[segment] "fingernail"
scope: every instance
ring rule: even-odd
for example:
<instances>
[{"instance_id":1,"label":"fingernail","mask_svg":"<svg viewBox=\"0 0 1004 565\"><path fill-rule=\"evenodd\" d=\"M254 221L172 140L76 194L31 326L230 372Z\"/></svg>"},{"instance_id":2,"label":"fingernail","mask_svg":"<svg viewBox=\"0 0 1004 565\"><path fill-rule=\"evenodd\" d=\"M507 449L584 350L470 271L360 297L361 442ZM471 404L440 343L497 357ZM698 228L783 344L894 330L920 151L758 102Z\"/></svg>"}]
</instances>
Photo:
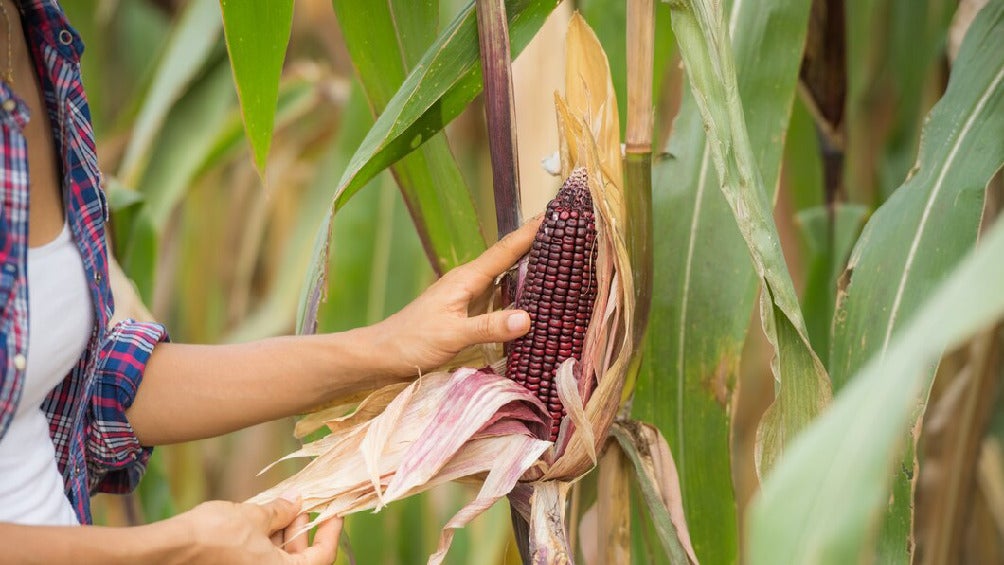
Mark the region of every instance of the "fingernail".
<instances>
[{"instance_id":1,"label":"fingernail","mask_svg":"<svg viewBox=\"0 0 1004 565\"><path fill-rule=\"evenodd\" d=\"M514 332L522 330L526 327L528 320L528 313L521 311L511 314L507 319L507 326L508 330Z\"/></svg>"},{"instance_id":2,"label":"fingernail","mask_svg":"<svg viewBox=\"0 0 1004 565\"><path fill-rule=\"evenodd\" d=\"M295 503L299 502L301 496L300 493L294 490L288 490L280 495L280 498L290 502Z\"/></svg>"}]
</instances>

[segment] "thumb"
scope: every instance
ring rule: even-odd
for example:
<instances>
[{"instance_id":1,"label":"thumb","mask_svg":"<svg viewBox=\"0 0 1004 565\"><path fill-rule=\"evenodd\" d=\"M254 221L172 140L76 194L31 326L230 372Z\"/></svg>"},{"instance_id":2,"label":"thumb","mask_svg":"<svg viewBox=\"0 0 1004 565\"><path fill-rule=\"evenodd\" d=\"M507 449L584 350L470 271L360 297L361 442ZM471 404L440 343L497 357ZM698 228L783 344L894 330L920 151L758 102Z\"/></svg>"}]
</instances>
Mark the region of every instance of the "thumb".
<instances>
[{"instance_id":1,"label":"thumb","mask_svg":"<svg viewBox=\"0 0 1004 565\"><path fill-rule=\"evenodd\" d=\"M287 527L296 517L299 513L302 501L300 495L294 492L286 492L276 499L263 505L262 508L265 512L265 525L269 534Z\"/></svg>"},{"instance_id":2,"label":"thumb","mask_svg":"<svg viewBox=\"0 0 1004 565\"><path fill-rule=\"evenodd\" d=\"M469 335L473 336L470 343L489 343L510 341L527 333L530 328L530 318L528 313L522 310L505 310L472 317L467 320Z\"/></svg>"}]
</instances>

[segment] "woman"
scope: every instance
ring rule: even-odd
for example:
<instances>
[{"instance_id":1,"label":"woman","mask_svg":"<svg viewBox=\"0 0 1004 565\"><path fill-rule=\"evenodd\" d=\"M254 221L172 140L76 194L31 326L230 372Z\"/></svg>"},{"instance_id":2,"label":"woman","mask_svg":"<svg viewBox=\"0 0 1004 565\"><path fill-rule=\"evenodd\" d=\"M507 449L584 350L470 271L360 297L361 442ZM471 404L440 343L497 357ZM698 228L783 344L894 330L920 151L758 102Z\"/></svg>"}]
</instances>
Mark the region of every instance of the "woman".
<instances>
[{"instance_id":1,"label":"woman","mask_svg":"<svg viewBox=\"0 0 1004 565\"><path fill-rule=\"evenodd\" d=\"M136 528L80 527L90 523L90 492L128 493L139 481L153 446L214 436L254 424L296 414L345 394L411 378L419 370L439 366L469 344L512 340L529 330L528 314L514 311L467 317L468 305L528 248L538 224L533 221L466 265L451 271L406 308L377 325L337 334L279 338L241 345L207 346L167 343L163 326L128 321L107 328L112 311L104 233L107 212L79 70L81 44L55 0L0 0L0 180L0 548L0 561L55 563L67 561L132 562L191 561L219 563L331 563L341 525L336 518L320 527L310 548L305 537L284 538L307 522L295 492L265 506L212 501L166 521Z\"/></svg>"}]
</instances>

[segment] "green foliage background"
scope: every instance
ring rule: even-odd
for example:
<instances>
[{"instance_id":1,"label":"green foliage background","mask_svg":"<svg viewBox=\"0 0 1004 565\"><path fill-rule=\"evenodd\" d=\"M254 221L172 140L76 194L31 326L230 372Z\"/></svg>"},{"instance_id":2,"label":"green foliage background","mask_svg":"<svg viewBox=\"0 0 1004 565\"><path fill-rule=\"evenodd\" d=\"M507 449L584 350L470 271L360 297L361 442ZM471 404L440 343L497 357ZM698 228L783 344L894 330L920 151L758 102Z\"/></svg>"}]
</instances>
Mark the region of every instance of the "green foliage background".
<instances>
[{"instance_id":1,"label":"green foliage background","mask_svg":"<svg viewBox=\"0 0 1004 565\"><path fill-rule=\"evenodd\" d=\"M713 104L742 112L762 193L741 193L774 206L773 218L742 219L730 208L717 180L743 157L741 147L719 162L709 148L716 135L734 138L739 128L709 129L688 78L697 49L676 35L687 2L657 3L654 82L656 153L653 181L655 284L652 317L632 415L659 425L674 451L693 543L703 563L737 563L743 546L752 562L845 562L866 554L902 564L938 546L938 527L996 532L996 542L958 548L974 563L1004 555L1004 525L992 526L986 491L969 487L978 501L952 524L926 525L944 507L915 506L913 456L919 452L920 470L977 467L971 458L924 457L925 437L910 434L916 405L940 406L943 394L931 384L943 347L958 348L1001 315L991 287L991 250L963 261L997 211L999 186L990 181L1004 160L1004 58L1004 5L991 0L974 27L980 33L950 66L946 50L957 2L946 0L842 1L846 44L841 121L825 124L811 94L796 86L811 21L812 1L723 2L723 27L734 55L738 102L694 84ZM88 46L82 62L112 213L113 252L156 318L168 324L174 340L211 343L246 340L295 331L315 290L328 296L317 312L318 331L336 331L378 321L415 297L438 274L477 255L495 235L473 7L459 0L370 3L312 0L265 2L74 0L63 5ZM164 518L208 498L244 499L294 469L289 463L256 478L257 470L295 447L289 421L267 424L214 440L159 449L138 494L123 498L99 497L97 517L104 524L128 524ZM439 528L471 492L453 485L371 515L352 516L346 528L358 563L421 563L434 547ZM764 496L746 513L759 484L753 466L757 427L774 396L805 400L804 365L790 359L809 345L833 378L835 408L809 426L807 436L764 484ZM804 337L773 310L765 330L779 334L780 369L773 375L757 305L759 280L742 232L768 227L778 234L768 258L790 273L805 322ZM498 505L459 536L449 559L454 563L515 562L506 507ZM607 49L622 114L626 107L625 2L584 0L576 3ZM514 57L534 38L547 18L567 18L572 6L567 1L515 0L508 3ZM959 425L1000 451L1004 410L999 400L982 413L958 412ZM640 564L664 561L640 505L633 504L634 560ZM529 80L515 84L547 111L552 97ZM889 434L863 434L853 446L837 440L866 423ZM834 140L838 140L842 183L827 180ZM553 49L532 52L531 69L563 55ZM824 460L839 479L821 486L814 472ZM850 256L854 270L846 295L837 292L845 266ZM582 511L595 496L590 477L581 484ZM937 382L953 383L965 371L943 367ZM1000 368L995 364L986 385L998 396ZM940 310L952 297L980 308ZM797 505L819 493L842 493L811 506ZM826 519L838 506L848 512L842 522ZM546 194L550 185L524 187L524 193ZM318 253L330 229L331 256ZM955 322L942 328L929 321L941 315ZM868 363L885 354L884 374ZM858 461L869 461L868 473L854 474ZM874 338L870 325L890 332ZM706 84L728 84L727 74Z\"/></svg>"}]
</instances>

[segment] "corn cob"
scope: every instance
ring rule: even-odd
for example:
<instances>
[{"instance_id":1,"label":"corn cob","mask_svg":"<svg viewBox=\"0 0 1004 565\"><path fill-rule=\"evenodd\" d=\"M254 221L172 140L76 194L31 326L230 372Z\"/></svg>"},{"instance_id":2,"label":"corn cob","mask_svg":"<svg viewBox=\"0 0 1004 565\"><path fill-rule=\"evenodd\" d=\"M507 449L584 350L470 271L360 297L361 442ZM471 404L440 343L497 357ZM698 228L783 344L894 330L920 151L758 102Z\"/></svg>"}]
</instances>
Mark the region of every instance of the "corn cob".
<instances>
[{"instance_id":1,"label":"corn cob","mask_svg":"<svg viewBox=\"0 0 1004 565\"><path fill-rule=\"evenodd\" d=\"M510 346L506 375L534 393L546 406L553 419L550 440L555 441L565 410L559 399L554 381L557 368L570 356L581 361L584 338L596 297L594 270L596 255L596 232L592 200L588 189L586 169L573 170L554 199L548 204L544 221L531 247L525 278L515 299L515 306L528 312L531 319L531 329L526 335L513 341Z\"/></svg>"}]
</instances>

